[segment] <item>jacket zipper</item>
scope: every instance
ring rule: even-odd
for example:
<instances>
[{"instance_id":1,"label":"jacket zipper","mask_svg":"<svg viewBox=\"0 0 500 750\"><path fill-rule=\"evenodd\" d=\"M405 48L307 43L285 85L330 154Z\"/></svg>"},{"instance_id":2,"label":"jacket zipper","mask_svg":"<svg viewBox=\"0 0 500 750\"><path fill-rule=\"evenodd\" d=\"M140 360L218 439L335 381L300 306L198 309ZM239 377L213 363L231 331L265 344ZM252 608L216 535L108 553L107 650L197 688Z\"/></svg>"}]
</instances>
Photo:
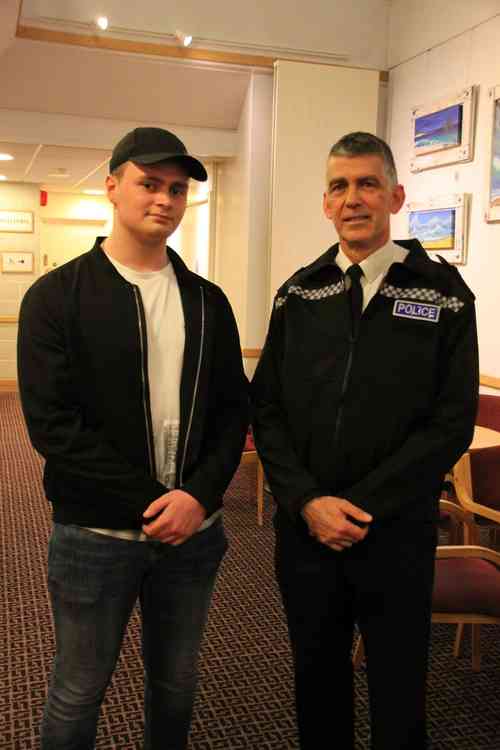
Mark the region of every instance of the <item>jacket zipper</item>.
<instances>
[{"instance_id":1,"label":"jacket zipper","mask_svg":"<svg viewBox=\"0 0 500 750\"><path fill-rule=\"evenodd\" d=\"M344 400L348 385L350 373L352 368L353 354L355 345L359 334L361 319L358 323L357 331L354 330L353 322L351 320L351 333L349 339L349 352L347 361L341 390L340 401L335 425L334 438L334 450L336 450L338 441L343 413Z\"/></svg>"},{"instance_id":2,"label":"jacket zipper","mask_svg":"<svg viewBox=\"0 0 500 750\"><path fill-rule=\"evenodd\" d=\"M183 454L179 476L180 488L183 484L183 475L185 464L189 439L193 420L194 411L198 388L204 347L205 327L205 306L204 289L200 285L202 315L201 324L201 332L199 353L196 376L190 413L186 435L184 446Z\"/></svg>"},{"instance_id":3,"label":"jacket zipper","mask_svg":"<svg viewBox=\"0 0 500 750\"><path fill-rule=\"evenodd\" d=\"M350 342L350 346L349 353L343 380L340 399L340 403L335 424L334 439L334 449L336 449L341 423L343 412L343 407L344 399L347 389L349 377L352 368L353 352L355 340L351 337Z\"/></svg>"},{"instance_id":4,"label":"jacket zipper","mask_svg":"<svg viewBox=\"0 0 500 750\"><path fill-rule=\"evenodd\" d=\"M148 416L148 405L146 399L146 378L144 362L145 355L144 338L144 332L141 314L140 292L136 286L132 285L134 293L138 318L140 347L141 351L141 371L143 402L143 407L145 420L147 441L147 446L150 470L151 474L155 476L155 463L152 450L152 437L150 433L150 428Z\"/></svg>"}]
</instances>

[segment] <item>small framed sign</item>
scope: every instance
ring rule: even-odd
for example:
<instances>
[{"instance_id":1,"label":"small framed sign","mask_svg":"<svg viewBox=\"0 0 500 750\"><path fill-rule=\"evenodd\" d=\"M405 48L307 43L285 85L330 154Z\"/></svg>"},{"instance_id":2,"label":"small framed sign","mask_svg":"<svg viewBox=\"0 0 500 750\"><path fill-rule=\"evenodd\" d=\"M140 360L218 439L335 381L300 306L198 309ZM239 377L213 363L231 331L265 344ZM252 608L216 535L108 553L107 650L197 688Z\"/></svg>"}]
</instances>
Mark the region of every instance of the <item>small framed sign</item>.
<instances>
[{"instance_id":1,"label":"small framed sign","mask_svg":"<svg viewBox=\"0 0 500 750\"><path fill-rule=\"evenodd\" d=\"M33 273L33 252L1 252L1 259L2 263L1 267L2 273Z\"/></svg>"},{"instance_id":2,"label":"small framed sign","mask_svg":"<svg viewBox=\"0 0 500 750\"><path fill-rule=\"evenodd\" d=\"M33 233L34 229L34 223L33 212L29 211L8 210L0 209L0 232L21 233Z\"/></svg>"}]
</instances>

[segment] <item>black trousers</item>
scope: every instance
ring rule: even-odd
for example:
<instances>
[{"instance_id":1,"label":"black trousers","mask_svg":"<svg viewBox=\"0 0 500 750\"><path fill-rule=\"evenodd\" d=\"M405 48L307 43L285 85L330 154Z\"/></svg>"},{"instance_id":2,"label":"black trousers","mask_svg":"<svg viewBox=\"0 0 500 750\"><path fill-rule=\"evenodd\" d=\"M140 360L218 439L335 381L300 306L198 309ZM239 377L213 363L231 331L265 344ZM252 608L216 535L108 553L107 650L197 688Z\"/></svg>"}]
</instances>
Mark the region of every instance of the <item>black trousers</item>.
<instances>
[{"instance_id":1,"label":"black trousers","mask_svg":"<svg viewBox=\"0 0 500 750\"><path fill-rule=\"evenodd\" d=\"M364 640L367 664L373 750L424 750L427 746L425 698L435 550L437 538L436 525L432 522L394 522L374 525L364 540L341 552L335 552L310 537L305 526L295 526L278 511L275 521L276 533L276 571L286 613L294 661L297 716L301 750L354 750L354 683L351 656L354 622L358 624Z\"/></svg>"}]
</instances>

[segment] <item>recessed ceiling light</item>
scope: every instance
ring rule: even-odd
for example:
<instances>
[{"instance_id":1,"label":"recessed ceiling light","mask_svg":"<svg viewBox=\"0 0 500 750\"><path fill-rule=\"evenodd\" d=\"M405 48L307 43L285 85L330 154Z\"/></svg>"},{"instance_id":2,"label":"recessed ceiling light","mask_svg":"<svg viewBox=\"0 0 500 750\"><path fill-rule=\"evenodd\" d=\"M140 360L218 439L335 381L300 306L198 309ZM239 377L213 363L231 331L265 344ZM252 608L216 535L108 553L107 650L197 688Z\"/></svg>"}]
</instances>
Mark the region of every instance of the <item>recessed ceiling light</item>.
<instances>
[{"instance_id":1,"label":"recessed ceiling light","mask_svg":"<svg viewBox=\"0 0 500 750\"><path fill-rule=\"evenodd\" d=\"M101 189L86 189L82 191L84 192L82 193L89 195L104 195L105 191Z\"/></svg>"},{"instance_id":2,"label":"recessed ceiling light","mask_svg":"<svg viewBox=\"0 0 500 750\"><path fill-rule=\"evenodd\" d=\"M53 170L48 174L48 177L55 178L66 178L70 176L70 175L69 171L65 168L57 168Z\"/></svg>"},{"instance_id":3,"label":"recessed ceiling light","mask_svg":"<svg viewBox=\"0 0 500 750\"><path fill-rule=\"evenodd\" d=\"M7 178L5 175L0 175L0 181L4 181L8 179Z\"/></svg>"},{"instance_id":4,"label":"recessed ceiling light","mask_svg":"<svg viewBox=\"0 0 500 750\"><path fill-rule=\"evenodd\" d=\"M0 153L0 161L10 161L14 159L14 158L11 154L5 153Z\"/></svg>"},{"instance_id":5,"label":"recessed ceiling light","mask_svg":"<svg viewBox=\"0 0 500 750\"><path fill-rule=\"evenodd\" d=\"M104 16L100 16L96 18L96 24L99 29L103 31L107 30L109 23L108 17Z\"/></svg>"}]
</instances>

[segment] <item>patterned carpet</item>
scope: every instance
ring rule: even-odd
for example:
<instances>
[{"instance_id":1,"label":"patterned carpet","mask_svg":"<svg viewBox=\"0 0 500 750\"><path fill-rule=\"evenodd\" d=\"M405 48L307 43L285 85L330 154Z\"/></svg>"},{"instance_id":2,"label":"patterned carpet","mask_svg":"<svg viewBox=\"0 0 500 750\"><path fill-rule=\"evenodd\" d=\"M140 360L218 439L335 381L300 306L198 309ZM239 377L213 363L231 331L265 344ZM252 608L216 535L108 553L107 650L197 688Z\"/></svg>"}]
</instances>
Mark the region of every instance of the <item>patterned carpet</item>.
<instances>
[{"instance_id":1,"label":"patterned carpet","mask_svg":"<svg viewBox=\"0 0 500 750\"><path fill-rule=\"evenodd\" d=\"M292 705L291 664L284 622L272 570L271 504L268 498L264 528L256 525L254 466L241 467L227 493L225 520L231 546L220 573L201 657L201 678L189 750L282 750L298 748ZM0 527L2 531L0 596L0 750L31 750L38 747L38 729L54 645L45 581L46 549L50 520L40 481L41 462L31 449L21 420L18 399L14 394L0 394ZM459 660L452 658L453 627L446 625L434 625L431 660L429 724L434 750L500 750L500 629L492 627L482 628L483 667L479 675L471 671L469 642ZM139 621L136 613L130 623L120 661L105 700L98 735L97 750L129 750L142 748L142 673L139 645ZM357 749L366 750L369 746L366 679L363 669L356 674L357 712ZM335 687L332 679L332 708Z\"/></svg>"}]
</instances>

